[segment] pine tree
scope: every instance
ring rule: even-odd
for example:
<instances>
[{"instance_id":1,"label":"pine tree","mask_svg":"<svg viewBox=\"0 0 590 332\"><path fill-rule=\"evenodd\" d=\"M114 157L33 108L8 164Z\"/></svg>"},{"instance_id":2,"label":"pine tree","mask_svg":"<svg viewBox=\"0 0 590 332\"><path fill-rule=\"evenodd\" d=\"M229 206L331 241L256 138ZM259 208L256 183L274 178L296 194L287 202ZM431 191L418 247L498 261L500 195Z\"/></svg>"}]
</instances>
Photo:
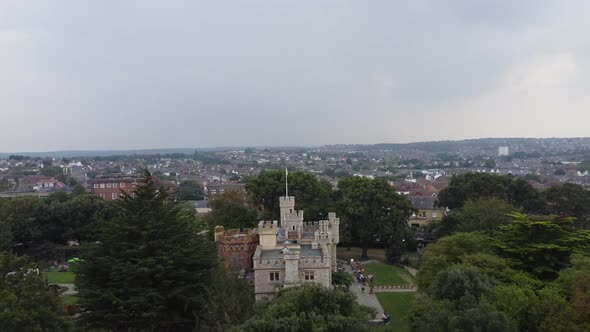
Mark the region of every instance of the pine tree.
<instances>
[{"instance_id":1,"label":"pine tree","mask_svg":"<svg viewBox=\"0 0 590 332\"><path fill-rule=\"evenodd\" d=\"M206 238L192 211L183 210L182 206L173 201L169 193L163 188L155 188L151 174L146 170L132 195L126 195L116 204L117 214L111 219L100 222L98 228L98 241L83 250L77 284L81 301L81 322L87 327L131 331L187 331L200 329L206 312L207 290L212 273L218 262L214 244Z\"/></svg>"}]
</instances>

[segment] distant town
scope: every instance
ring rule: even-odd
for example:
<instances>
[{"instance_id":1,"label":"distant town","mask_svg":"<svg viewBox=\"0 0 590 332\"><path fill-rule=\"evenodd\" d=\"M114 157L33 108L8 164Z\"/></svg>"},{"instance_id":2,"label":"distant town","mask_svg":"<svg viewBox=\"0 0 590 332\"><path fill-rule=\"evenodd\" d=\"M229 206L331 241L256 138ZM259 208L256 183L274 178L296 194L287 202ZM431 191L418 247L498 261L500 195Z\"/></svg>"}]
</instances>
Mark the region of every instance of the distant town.
<instances>
[{"instance_id":1,"label":"distant town","mask_svg":"<svg viewBox=\"0 0 590 332\"><path fill-rule=\"evenodd\" d=\"M351 176L387 179L397 192L412 197L436 197L438 192L446 187L453 175L471 172L510 175L524 178L536 189L541 190L563 183L572 183L590 187L590 138L502 139L495 138L458 141L447 141L401 144L353 145L336 145L308 148L239 148L191 150L144 150L123 152L100 152L101 156L93 157L93 151L17 154L0 154L0 197L32 196L46 196L55 191L76 189L92 192L110 201L116 199L121 190L131 192L139 172L146 168L164 184L194 202L197 207L206 209L208 198L229 189L242 187L246 178L267 169L285 169L312 173L336 186L340 178ZM421 205L434 199L415 199L414 204Z\"/></svg>"}]
</instances>

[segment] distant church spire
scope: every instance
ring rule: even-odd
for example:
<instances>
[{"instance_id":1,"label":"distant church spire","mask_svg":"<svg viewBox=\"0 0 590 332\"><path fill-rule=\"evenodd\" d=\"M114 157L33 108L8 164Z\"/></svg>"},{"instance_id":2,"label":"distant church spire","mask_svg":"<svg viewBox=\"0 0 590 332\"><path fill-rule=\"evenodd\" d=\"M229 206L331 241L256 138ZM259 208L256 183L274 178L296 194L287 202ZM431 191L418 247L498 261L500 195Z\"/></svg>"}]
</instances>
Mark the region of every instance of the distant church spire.
<instances>
[{"instance_id":1,"label":"distant church spire","mask_svg":"<svg viewBox=\"0 0 590 332\"><path fill-rule=\"evenodd\" d=\"M284 196L289 197L288 190L288 169L286 169L286 184L285 182L286 188L286 195Z\"/></svg>"}]
</instances>

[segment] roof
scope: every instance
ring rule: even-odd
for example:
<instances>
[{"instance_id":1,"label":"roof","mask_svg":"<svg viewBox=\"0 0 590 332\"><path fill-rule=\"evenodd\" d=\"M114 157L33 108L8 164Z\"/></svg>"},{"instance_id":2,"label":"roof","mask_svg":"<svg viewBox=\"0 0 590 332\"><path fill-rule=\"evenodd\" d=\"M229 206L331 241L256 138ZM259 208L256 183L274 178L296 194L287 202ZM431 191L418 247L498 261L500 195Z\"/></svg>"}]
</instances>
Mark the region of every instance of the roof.
<instances>
[{"instance_id":1,"label":"roof","mask_svg":"<svg viewBox=\"0 0 590 332\"><path fill-rule=\"evenodd\" d=\"M436 203L437 198L436 197L428 196L409 196L411 197L407 197L415 208L418 209L435 209L436 207L435 203Z\"/></svg>"},{"instance_id":2,"label":"roof","mask_svg":"<svg viewBox=\"0 0 590 332\"><path fill-rule=\"evenodd\" d=\"M92 184L97 183L104 183L121 182L130 183L135 182L138 180L135 178L102 178L98 179L94 179L87 181Z\"/></svg>"},{"instance_id":3,"label":"roof","mask_svg":"<svg viewBox=\"0 0 590 332\"><path fill-rule=\"evenodd\" d=\"M313 249L311 245L301 245L300 252L300 257L322 257L322 249ZM263 250L261 252L261 258L282 258L283 256L282 248L278 249Z\"/></svg>"}]
</instances>

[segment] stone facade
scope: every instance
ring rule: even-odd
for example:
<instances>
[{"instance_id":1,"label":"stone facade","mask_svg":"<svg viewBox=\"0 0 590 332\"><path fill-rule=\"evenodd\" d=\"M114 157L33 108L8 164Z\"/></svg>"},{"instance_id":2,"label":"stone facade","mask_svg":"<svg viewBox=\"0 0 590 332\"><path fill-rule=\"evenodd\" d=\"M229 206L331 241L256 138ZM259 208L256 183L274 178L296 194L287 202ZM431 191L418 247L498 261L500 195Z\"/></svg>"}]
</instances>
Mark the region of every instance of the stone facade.
<instances>
[{"instance_id":1,"label":"stone facade","mask_svg":"<svg viewBox=\"0 0 590 332\"><path fill-rule=\"evenodd\" d=\"M328 219L315 222L303 222L303 211L295 211L295 198L291 196L280 197L280 224L276 221L261 221L258 226L259 243L253 257L253 263L256 299L272 297L277 290L284 287L290 287L310 283L315 283L331 288L331 274L336 271L336 246L339 242L339 220L334 213L328 213Z\"/></svg>"}]
</instances>

